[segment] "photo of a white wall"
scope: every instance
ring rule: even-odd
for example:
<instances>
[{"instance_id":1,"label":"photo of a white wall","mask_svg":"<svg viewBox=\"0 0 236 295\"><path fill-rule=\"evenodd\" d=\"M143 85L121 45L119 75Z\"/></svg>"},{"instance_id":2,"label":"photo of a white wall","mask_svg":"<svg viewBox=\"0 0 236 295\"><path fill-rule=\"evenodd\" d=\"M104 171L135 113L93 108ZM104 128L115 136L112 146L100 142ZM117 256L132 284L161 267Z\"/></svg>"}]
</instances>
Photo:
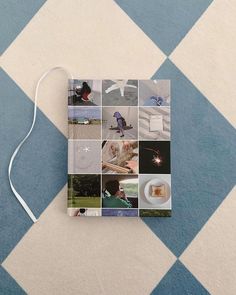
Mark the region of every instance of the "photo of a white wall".
<instances>
[{"instance_id":1,"label":"photo of a white wall","mask_svg":"<svg viewBox=\"0 0 236 295\"><path fill-rule=\"evenodd\" d=\"M170 105L171 97L171 85L170 80L139 80L139 105L142 106L168 106Z\"/></svg>"},{"instance_id":2,"label":"photo of a white wall","mask_svg":"<svg viewBox=\"0 0 236 295\"><path fill-rule=\"evenodd\" d=\"M102 112L102 138L105 139L118 139L122 140L129 139L137 139L138 135L138 107L103 107ZM117 118L113 115L118 112L124 119L126 123L126 127L125 125L122 131L118 126Z\"/></svg>"},{"instance_id":3,"label":"photo of a white wall","mask_svg":"<svg viewBox=\"0 0 236 295\"><path fill-rule=\"evenodd\" d=\"M101 143L100 141L84 140L86 141L72 140L74 141L70 140L68 142L68 173L70 174L83 173L101 173Z\"/></svg>"},{"instance_id":4,"label":"photo of a white wall","mask_svg":"<svg viewBox=\"0 0 236 295\"><path fill-rule=\"evenodd\" d=\"M170 140L170 134L171 136L170 127L170 107L140 107L139 112L139 139L142 140Z\"/></svg>"}]
</instances>

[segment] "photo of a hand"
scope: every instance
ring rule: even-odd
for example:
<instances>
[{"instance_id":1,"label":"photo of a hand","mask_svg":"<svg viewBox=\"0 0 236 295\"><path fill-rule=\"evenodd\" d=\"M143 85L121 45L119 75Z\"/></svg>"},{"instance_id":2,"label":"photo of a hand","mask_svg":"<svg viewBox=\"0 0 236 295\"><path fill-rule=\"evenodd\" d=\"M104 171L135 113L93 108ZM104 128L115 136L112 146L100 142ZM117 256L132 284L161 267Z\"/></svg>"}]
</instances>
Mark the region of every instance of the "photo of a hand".
<instances>
[{"instance_id":1,"label":"photo of a hand","mask_svg":"<svg viewBox=\"0 0 236 295\"><path fill-rule=\"evenodd\" d=\"M117 192L116 196L117 194L117 197L122 199L127 200L127 198L123 188L119 188L121 189Z\"/></svg>"},{"instance_id":2,"label":"photo of a hand","mask_svg":"<svg viewBox=\"0 0 236 295\"><path fill-rule=\"evenodd\" d=\"M138 169L138 165L137 161L133 160L129 160L131 161L126 161L126 166L125 167L129 168L135 173L139 172L137 171Z\"/></svg>"},{"instance_id":3,"label":"photo of a hand","mask_svg":"<svg viewBox=\"0 0 236 295\"><path fill-rule=\"evenodd\" d=\"M129 150L130 146L131 148L131 143L128 141L123 141L123 150Z\"/></svg>"}]
</instances>

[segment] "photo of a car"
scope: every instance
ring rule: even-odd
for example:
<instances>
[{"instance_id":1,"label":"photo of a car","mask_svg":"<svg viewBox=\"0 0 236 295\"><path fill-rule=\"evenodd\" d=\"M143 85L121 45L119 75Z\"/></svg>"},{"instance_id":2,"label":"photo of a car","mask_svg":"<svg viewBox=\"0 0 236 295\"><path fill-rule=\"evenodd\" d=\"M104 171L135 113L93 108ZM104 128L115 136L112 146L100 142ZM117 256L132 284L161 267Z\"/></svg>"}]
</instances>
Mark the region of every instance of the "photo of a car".
<instances>
[{"instance_id":1,"label":"photo of a car","mask_svg":"<svg viewBox=\"0 0 236 295\"><path fill-rule=\"evenodd\" d=\"M78 117L80 118L76 118L76 123L79 124L84 124L85 125L90 124L90 120L88 118L84 117Z\"/></svg>"},{"instance_id":2,"label":"photo of a car","mask_svg":"<svg viewBox=\"0 0 236 295\"><path fill-rule=\"evenodd\" d=\"M101 108L96 106L83 107L79 106L69 106L68 109L68 119L69 127L68 134L70 139L99 139L101 136Z\"/></svg>"},{"instance_id":3,"label":"photo of a car","mask_svg":"<svg viewBox=\"0 0 236 295\"><path fill-rule=\"evenodd\" d=\"M78 118L74 118L71 120L68 121L72 124L78 124L87 125L91 123L91 122L88 118L84 117L80 117Z\"/></svg>"}]
</instances>

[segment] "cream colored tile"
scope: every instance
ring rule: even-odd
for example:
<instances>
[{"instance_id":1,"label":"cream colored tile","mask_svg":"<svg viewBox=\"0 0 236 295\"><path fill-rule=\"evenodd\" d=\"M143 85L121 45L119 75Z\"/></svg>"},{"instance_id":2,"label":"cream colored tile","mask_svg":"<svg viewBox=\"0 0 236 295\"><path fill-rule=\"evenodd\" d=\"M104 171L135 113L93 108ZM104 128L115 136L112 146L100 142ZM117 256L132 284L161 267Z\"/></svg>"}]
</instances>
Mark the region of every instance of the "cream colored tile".
<instances>
[{"instance_id":1,"label":"cream colored tile","mask_svg":"<svg viewBox=\"0 0 236 295\"><path fill-rule=\"evenodd\" d=\"M70 217L66 215L66 186L44 212L37 223L31 228L3 263L3 267L12 275L28 294L108 294L118 295L123 294L149 294L166 273L176 260L175 256L165 246L139 218L99 217L86 217L82 218Z\"/></svg>"},{"instance_id":2,"label":"cream colored tile","mask_svg":"<svg viewBox=\"0 0 236 295\"><path fill-rule=\"evenodd\" d=\"M98 1L90 0L60 0L48 0L5 52L1 58L1 64L4 69L26 93L32 99L35 85L44 71L56 65L61 65L66 67L78 78L150 78L160 66L166 57L162 52L124 12L113 0L102 0ZM42 86L40 93L39 106L52 121L66 136L67 133L66 114L66 77L61 73L53 73Z\"/></svg>"},{"instance_id":3,"label":"cream colored tile","mask_svg":"<svg viewBox=\"0 0 236 295\"><path fill-rule=\"evenodd\" d=\"M236 40L236 0L214 0L213 2L171 55L170 58L177 66L210 101L226 118L232 125L236 127L236 106L235 102L236 92L235 82L236 70L236 60L235 56Z\"/></svg>"},{"instance_id":4,"label":"cream colored tile","mask_svg":"<svg viewBox=\"0 0 236 295\"><path fill-rule=\"evenodd\" d=\"M185 251L180 258L180 259L200 282L206 287L211 294L220 295L236 295L236 238L236 225L235 221L236 203L236 185L233 190L229 194L225 200Z\"/></svg>"}]
</instances>

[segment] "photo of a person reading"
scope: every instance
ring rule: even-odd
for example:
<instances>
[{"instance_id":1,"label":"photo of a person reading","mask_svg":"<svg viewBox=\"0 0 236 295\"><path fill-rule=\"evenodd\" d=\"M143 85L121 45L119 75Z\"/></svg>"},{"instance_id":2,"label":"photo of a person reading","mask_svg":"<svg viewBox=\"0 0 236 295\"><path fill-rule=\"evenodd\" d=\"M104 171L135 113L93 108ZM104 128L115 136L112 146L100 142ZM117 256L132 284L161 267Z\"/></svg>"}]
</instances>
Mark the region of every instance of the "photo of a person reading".
<instances>
[{"instance_id":1,"label":"photo of a person reading","mask_svg":"<svg viewBox=\"0 0 236 295\"><path fill-rule=\"evenodd\" d=\"M106 182L104 191L103 192L103 207L108 208L132 208L132 204L131 203L128 199L125 193L123 188L120 187L120 184L118 180L111 180L107 182Z\"/></svg>"}]
</instances>

